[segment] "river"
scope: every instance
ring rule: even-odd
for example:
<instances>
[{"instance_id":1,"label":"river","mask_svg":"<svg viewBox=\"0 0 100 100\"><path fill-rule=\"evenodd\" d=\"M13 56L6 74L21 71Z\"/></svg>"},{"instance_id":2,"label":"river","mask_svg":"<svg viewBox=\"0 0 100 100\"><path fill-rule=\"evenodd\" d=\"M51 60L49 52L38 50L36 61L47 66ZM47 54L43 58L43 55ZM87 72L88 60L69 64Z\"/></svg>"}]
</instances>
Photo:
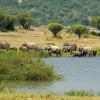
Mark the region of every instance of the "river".
<instances>
[{"instance_id":1,"label":"river","mask_svg":"<svg viewBox=\"0 0 100 100\"><path fill-rule=\"evenodd\" d=\"M44 58L43 61L44 61L48 64L54 66L55 71L60 74L64 76L64 79L56 81L50 82L17 82L9 83L10 88L16 91L17 92L23 92L40 93L57 93L62 94L71 90L83 90L88 91L93 90L96 94L96 92L100 92L100 57L84 57L80 58L68 57L53 57L49 58Z\"/></svg>"}]
</instances>

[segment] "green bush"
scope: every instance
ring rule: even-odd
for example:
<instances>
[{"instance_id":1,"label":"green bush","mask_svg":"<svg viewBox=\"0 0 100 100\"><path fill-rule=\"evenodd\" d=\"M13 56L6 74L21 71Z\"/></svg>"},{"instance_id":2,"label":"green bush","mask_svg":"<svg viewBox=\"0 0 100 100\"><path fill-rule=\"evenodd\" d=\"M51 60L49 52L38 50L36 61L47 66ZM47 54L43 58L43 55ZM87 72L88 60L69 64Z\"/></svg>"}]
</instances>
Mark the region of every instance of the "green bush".
<instances>
[{"instance_id":1,"label":"green bush","mask_svg":"<svg viewBox=\"0 0 100 100\"><path fill-rule=\"evenodd\" d=\"M30 52L17 52L11 51L7 52L1 51L0 54L0 78L1 82L3 80L51 80L57 78L57 77L54 71L53 67L47 65L42 61L39 59L34 58L34 53Z\"/></svg>"},{"instance_id":2,"label":"green bush","mask_svg":"<svg viewBox=\"0 0 100 100\"><path fill-rule=\"evenodd\" d=\"M63 29L63 25L62 25L58 23L52 23L48 25L49 30L51 31L55 38L56 37L57 37L58 32L59 32Z\"/></svg>"},{"instance_id":3,"label":"green bush","mask_svg":"<svg viewBox=\"0 0 100 100\"><path fill-rule=\"evenodd\" d=\"M94 95L93 91L87 91L87 92L83 90L81 91L73 91L73 90L64 94L67 94L65 95L72 96L94 96Z\"/></svg>"},{"instance_id":4,"label":"green bush","mask_svg":"<svg viewBox=\"0 0 100 100\"><path fill-rule=\"evenodd\" d=\"M100 36L100 32L91 31L90 33L93 35L98 36Z\"/></svg>"}]
</instances>

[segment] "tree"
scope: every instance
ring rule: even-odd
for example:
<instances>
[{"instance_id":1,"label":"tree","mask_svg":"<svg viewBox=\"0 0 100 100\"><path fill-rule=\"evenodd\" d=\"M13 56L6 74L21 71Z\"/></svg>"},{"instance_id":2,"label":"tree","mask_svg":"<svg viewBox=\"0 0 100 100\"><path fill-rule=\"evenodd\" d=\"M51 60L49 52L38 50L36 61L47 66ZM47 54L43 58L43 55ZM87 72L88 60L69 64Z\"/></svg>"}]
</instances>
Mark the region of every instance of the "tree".
<instances>
[{"instance_id":1,"label":"tree","mask_svg":"<svg viewBox=\"0 0 100 100\"><path fill-rule=\"evenodd\" d=\"M77 35L78 35L79 39L81 39L81 35L85 33L88 33L88 29L83 25L79 24L76 24L71 26L71 30Z\"/></svg>"},{"instance_id":2,"label":"tree","mask_svg":"<svg viewBox=\"0 0 100 100\"><path fill-rule=\"evenodd\" d=\"M0 31L13 31L15 29L14 25L15 19L15 17L10 15L6 12L2 11L0 11Z\"/></svg>"},{"instance_id":3,"label":"tree","mask_svg":"<svg viewBox=\"0 0 100 100\"><path fill-rule=\"evenodd\" d=\"M100 16L94 16L96 17L92 17L90 21L91 21L92 25L93 26L97 28L98 29L100 29Z\"/></svg>"},{"instance_id":4,"label":"tree","mask_svg":"<svg viewBox=\"0 0 100 100\"><path fill-rule=\"evenodd\" d=\"M56 36L57 38L57 34L63 29L63 25L62 25L58 23L52 23L48 25L48 29L51 31L55 38Z\"/></svg>"},{"instance_id":5,"label":"tree","mask_svg":"<svg viewBox=\"0 0 100 100\"><path fill-rule=\"evenodd\" d=\"M30 14L29 14L25 12L22 12L18 14L17 17L18 22L19 22L24 29L30 29L31 24L32 26L33 20Z\"/></svg>"}]
</instances>

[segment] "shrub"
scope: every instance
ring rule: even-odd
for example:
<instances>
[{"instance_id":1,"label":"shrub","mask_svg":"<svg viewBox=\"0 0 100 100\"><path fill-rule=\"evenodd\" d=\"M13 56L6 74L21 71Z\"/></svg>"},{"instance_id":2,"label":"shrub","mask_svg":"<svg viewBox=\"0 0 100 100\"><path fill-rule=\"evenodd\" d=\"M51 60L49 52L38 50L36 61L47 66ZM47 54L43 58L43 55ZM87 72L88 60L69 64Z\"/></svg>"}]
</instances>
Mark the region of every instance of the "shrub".
<instances>
[{"instance_id":1,"label":"shrub","mask_svg":"<svg viewBox=\"0 0 100 100\"><path fill-rule=\"evenodd\" d=\"M51 31L55 38L56 37L57 37L58 32L59 32L63 29L63 25L62 25L58 23L52 23L48 25L49 30Z\"/></svg>"},{"instance_id":2,"label":"shrub","mask_svg":"<svg viewBox=\"0 0 100 100\"><path fill-rule=\"evenodd\" d=\"M34 57L34 53L33 55L32 52L16 52L12 51L6 52L2 51L1 53L0 51L0 78L1 82L3 80L51 80L57 77L56 76L56 75L54 71L53 67L46 65L44 62L37 58L37 59L32 57Z\"/></svg>"},{"instance_id":3,"label":"shrub","mask_svg":"<svg viewBox=\"0 0 100 100\"><path fill-rule=\"evenodd\" d=\"M71 91L67 93L65 93L66 95L71 96L94 96L94 95L93 91L87 91L87 92L83 90L81 91L72 91L74 90Z\"/></svg>"},{"instance_id":4,"label":"shrub","mask_svg":"<svg viewBox=\"0 0 100 100\"><path fill-rule=\"evenodd\" d=\"M98 36L100 36L100 32L91 31L90 33L93 35Z\"/></svg>"}]
</instances>

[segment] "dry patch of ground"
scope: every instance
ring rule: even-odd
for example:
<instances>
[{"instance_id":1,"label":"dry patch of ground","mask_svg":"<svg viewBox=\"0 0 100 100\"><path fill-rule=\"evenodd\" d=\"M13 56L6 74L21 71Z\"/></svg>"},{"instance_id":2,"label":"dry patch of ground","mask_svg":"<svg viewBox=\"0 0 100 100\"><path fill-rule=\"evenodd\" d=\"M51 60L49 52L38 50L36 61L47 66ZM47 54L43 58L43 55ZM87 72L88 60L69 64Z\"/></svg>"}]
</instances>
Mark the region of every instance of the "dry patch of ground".
<instances>
[{"instance_id":1,"label":"dry patch of ground","mask_svg":"<svg viewBox=\"0 0 100 100\"><path fill-rule=\"evenodd\" d=\"M57 38L53 38L51 33L48 29L39 27L36 27L31 30L27 30L19 29L17 28L15 32L5 32L7 33L0 32L0 41L6 41L10 42L11 46L18 47L24 42L34 42L41 46L45 45L47 43L55 43L57 45L62 46L64 42L72 43L76 43L79 46L90 46L94 48L100 48L100 37L97 37L91 36L88 38L83 38L79 40L77 36L73 34L73 35L68 34L70 33L66 33L66 30L64 30L62 31L60 36L62 37Z\"/></svg>"}]
</instances>

